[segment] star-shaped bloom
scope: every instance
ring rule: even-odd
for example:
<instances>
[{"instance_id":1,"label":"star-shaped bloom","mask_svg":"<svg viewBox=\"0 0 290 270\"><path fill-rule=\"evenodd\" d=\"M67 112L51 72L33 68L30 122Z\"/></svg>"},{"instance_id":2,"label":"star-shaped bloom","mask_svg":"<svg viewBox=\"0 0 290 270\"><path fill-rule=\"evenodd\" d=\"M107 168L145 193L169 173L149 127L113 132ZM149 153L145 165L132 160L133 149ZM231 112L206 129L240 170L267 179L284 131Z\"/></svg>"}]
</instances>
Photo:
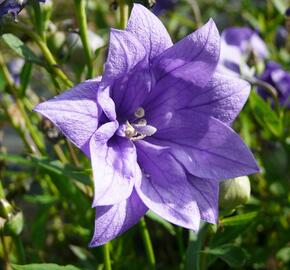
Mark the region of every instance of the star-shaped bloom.
<instances>
[{"instance_id":1,"label":"star-shaped bloom","mask_svg":"<svg viewBox=\"0 0 290 270\"><path fill-rule=\"evenodd\" d=\"M252 154L236 133L231 129L230 125L244 105L250 90L248 83L240 79L219 73L215 70L219 60L220 40L218 30L212 20L196 31L173 45L169 35L158 18L141 5L134 5L126 30L111 29L108 57L102 77L87 81L48 101L37 106L35 110L55 123L63 133L91 159L94 178L94 196L93 205L96 209L95 232L90 246L98 246L116 237L137 223L149 209L168 221L188 229L198 230L200 220L215 223L217 218L219 180L255 173L258 169Z\"/></svg>"},{"instance_id":2,"label":"star-shaped bloom","mask_svg":"<svg viewBox=\"0 0 290 270\"><path fill-rule=\"evenodd\" d=\"M271 61L267 63L265 70L261 77L261 80L265 81L271 85L277 90L279 101L281 105L287 108L290 108L290 73L284 70L278 63ZM269 98L269 96L262 88L258 88L258 91L263 98L265 99Z\"/></svg>"}]
</instances>

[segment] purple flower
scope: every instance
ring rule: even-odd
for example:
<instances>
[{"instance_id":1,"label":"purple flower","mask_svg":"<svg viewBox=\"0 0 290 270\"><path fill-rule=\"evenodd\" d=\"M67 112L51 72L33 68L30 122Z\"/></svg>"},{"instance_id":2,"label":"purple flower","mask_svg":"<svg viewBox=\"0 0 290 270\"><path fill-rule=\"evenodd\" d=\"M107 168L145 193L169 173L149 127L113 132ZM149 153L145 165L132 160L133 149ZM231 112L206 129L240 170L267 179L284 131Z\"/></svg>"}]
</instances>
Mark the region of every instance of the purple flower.
<instances>
[{"instance_id":1,"label":"purple flower","mask_svg":"<svg viewBox=\"0 0 290 270\"><path fill-rule=\"evenodd\" d=\"M169 10L170 10L176 5L177 1L178 0L157 0L156 3L153 8L152 11L154 14L159 15Z\"/></svg>"},{"instance_id":2,"label":"purple flower","mask_svg":"<svg viewBox=\"0 0 290 270\"><path fill-rule=\"evenodd\" d=\"M267 63L265 70L261 77L262 80L267 82L272 85L276 89L278 93L278 97L281 105L285 107L290 108L290 73L283 70L281 66L277 63L276 63L272 61ZM264 99L270 98L269 97L269 95L261 88L259 88L258 91Z\"/></svg>"},{"instance_id":3,"label":"purple flower","mask_svg":"<svg viewBox=\"0 0 290 270\"><path fill-rule=\"evenodd\" d=\"M72 142L91 158L95 185L93 205L96 209L95 232L90 246L99 246L116 237L134 225L150 209L168 221L180 226L198 231L200 220L215 223L217 219L218 197L218 188L220 180L258 172L256 163L250 151L240 138L229 126L242 108L249 94L250 87L245 81L215 72L219 60L220 40L218 31L212 19L204 26L173 45L168 33L158 18L141 5L134 5L126 31L111 29L109 52L103 76L80 84L53 99L39 105L34 109L55 123Z\"/></svg>"},{"instance_id":4,"label":"purple flower","mask_svg":"<svg viewBox=\"0 0 290 270\"><path fill-rule=\"evenodd\" d=\"M268 55L268 51L266 46L263 41L255 31L247 27L231 27L224 30L221 36L221 50L220 63L225 67L237 73L249 74L249 68L246 64L252 53L258 59L265 59Z\"/></svg>"},{"instance_id":5,"label":"purple flower","mask_svg":"<svg viewBox=\"0 0 290 270\"><path fill-rule=\"evenodd\" d=\"M283 26L279 26L276 32L275 39L275 44L277 48L280 48L285 46L287 42L288 37L288 33L287 29Z\"/></svg>"},{"instance_id":6,"label":"purple flower","mask_svg":"<svg viewBox=\"0 0 290 270\"><path fill-rule=\"evenodd\" d=\"M22 10L27 3L27 0L0 0L0 17L6 14L11 14L15 17L16 17L18 13ZM44 2L47 0L37 0L40 2Z\"/></svg>"}]
</instances>

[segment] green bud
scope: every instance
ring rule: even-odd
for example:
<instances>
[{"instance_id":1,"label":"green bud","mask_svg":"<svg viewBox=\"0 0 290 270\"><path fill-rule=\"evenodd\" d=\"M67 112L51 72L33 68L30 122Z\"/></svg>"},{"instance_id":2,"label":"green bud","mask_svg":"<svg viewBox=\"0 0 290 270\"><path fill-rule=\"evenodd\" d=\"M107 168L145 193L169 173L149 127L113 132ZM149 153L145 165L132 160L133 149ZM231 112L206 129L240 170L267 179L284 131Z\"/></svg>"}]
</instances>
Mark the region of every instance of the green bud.
<instances>
[{"instance_id":1,"label":"green bud","mask_svg":"<svg viewBox=\"0 0 290 270\"><path fill-rule=\"evenodd\" d=\"M7 219L13 214L13 209L12 205L5 199L4 198L0 199L0 217Z\"/></svg>"},{"instance_id":2,"label":"green bud","mask_svg":"<svg viewBox=\"0 0 290 270\"><path fill-rule=\"evenodd\" d=\"M22 232L24 220L23 215L21 211L18 212L5 222L3 229L3 233L4 235L15 236L19 235Z\"/></svg>"},{"instance_id":3,"label":"green bud","mask_svg":"<svg viewBox=\"0 0 290 270\"><path fill-rule=\"evenodd\" d=\"M237 178L225 180L220 183L219 201L219 205L222 210L232 210L234 209L238 206L247 203L250 197L250 192L251 190L249 178L247 176L243 176Z\"/></svg>"}]
</instances>

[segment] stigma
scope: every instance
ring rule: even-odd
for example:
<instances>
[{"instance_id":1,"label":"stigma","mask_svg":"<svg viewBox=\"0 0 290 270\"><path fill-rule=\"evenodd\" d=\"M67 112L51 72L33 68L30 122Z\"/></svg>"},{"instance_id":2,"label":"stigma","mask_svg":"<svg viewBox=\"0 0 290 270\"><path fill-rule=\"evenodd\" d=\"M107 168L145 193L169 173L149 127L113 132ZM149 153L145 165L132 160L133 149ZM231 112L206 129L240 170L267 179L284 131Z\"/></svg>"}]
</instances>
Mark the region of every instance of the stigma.
<instances>
[{"instance_id":1,"label":"stigma","mask_svg":"<svg viewBox=\"0 0 290 270\"><path fill-rule=\"evenodd\" d=\"M157 130L156 128L152 126L147 124L146 118L142 118L145 116L145 110L141 107L137 109L137 110L134 114L135 117L140 119L138 119L132 123L128 122L127 120L125 126L125 130L124 132L126 137L133 141L137 141L143 139L148 136L152 136Z\"/></svg>"}]
</instances>

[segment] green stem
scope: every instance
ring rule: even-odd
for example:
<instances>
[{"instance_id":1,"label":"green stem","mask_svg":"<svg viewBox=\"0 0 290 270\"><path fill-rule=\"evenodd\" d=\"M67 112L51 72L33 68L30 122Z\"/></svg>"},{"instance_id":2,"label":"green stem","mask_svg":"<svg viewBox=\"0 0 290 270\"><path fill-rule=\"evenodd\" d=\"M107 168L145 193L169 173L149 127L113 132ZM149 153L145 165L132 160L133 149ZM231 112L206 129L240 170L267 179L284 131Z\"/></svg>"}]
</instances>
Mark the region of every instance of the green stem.
<instances>
[{"instance_id":1,"label":"green stem","mask_svg":"<svg viewBox=\"0 0 290 270\"><path fill-rule=\"evenodd\" d=\"M75 6L76 17L78 22L81 40L83 45L84 50L87 63L88 71L87 78L92 78L93 76L92 54L89 44L88 31L86 15L85 4L85 0L74 0Z\"/></svg>"},{"instance_id":2,"label":"green stem","mask_svg":"<svg viewBox=\"0 0 290 270\"><path fill-rule=\"evenodd\" d=\"M13 31L17 30L28 35L31 39L35 41L42 52L44 57L46 61L49 65L54 74L58 76L63 82L69 88L73 86L72 82L60 68L46 44L37 34L33 32L33 30L24 25L20 23L14 24L16 23L12 24L8 24L4 26L7 31L9 30L13 32Z\"/></svg>"},{"instance_id":3,"label":"green stem","mask_svg":"<svg viewBox=\"0 0 290 270\"><path fill-rule=\"evenodd\" d=\"M147 228L146 223L144 218L143 217L140 221L139 226L140 224L141 233L143 240L145 248L149 263L149 268L151 269L155 269L155 257L152 244L150 237L149 232Z\"/></svg>"},{"instance_id":4,"label":"green stem","mask_svg":"<svg viewBox=\"0 0 290 270\"><path fill-rule=\"evenodd\" d=\"M103 249L104 267L104 269L107 270L112 270L110 256L109 243L106 244L102 247Z\"/></svg>"},{"instance_id":5,"label":"green stem","mask_svg":"<svg viewBox=\"0 0 290 270\"><path fill-rule=\"evenodd\" d=\"M37 43L43 54L46 60L55 74L64 82L67 87L72 87L73 85L72 81L70 81L63 71L60 68L54 58L47 46L45 42L44 42L37 36L33 35L34 37L35 42Z\"/></svg>"},{"instance_id":6,"label":"green stem","mask_svg":"<svg viewBox=\"0 0 290 270\"><path fill-rule=\"evenodd\" d=\"M39 1L34 0L32 1L34 12L35 25L38 35L42 38L40 39L45 40L44 22L44 21L42 17L42 12Z\"/></svg>"},{"instance_id":7,"label":"green stem","mask_svg":"<svg viewBox=\"0 0 290 270\"><path fill-rule=\"evenodd\" d=\"M125 29L127 25L128 17L129 8L128 5L127 5L125 0L119 0L120 17L120 27L121 29Z\"/></svg>"},{"instance_id":8,"label":"green stem","mask_svg":"<svg viewBox=\"0 0 290 270\"><path fill-rule=\"evenodd\" d=\"M278 96L278 91L273 86L266 82L258 79L257 78L253 78L249 77L245 76L247 77L242 77L250 83L254 85L262 87L267 93L268 94L273 98L275 107L277 110L278 112L280 106Z\"/></svg>"},{"instance_id":9,"label":"green stem","mask_svg":"<svg viewBox=\"0 0 290 270\"><path fill-rule=\"evenodd\" d=\"M9 107L9 103L4 96L2 98L0 101L0 106L3 110L5 114L9 121L9 122L16 131L24 143L28 150L32 153L37 154L36 149L37 149L35 145L32 141L30 137L28 140L27 135L24 131L19 125L16 121L15 119L8 108Z\"/></svg>"},{"instance_id":10,"label":"green stem","mask_svg":"<svg viewBox=\"0 0 290 270\"><path fill-rule=\"evenodd\" d=\"M4 270L8 270L9 268L9 257L6 244L5 240L4 235L0 232L1 243L3 248L3 254L4 252L3 257L4 255L3 262L4 260L3 264L3 268Z\"/></svg>"},{"instance_id":11,"label":"green stem","mask_svg":"<svg viewBox=\"0 0 290 270\"><path fill-rule=\"evenodd\" d=\"M30 133L30 135L38 149L41 153L43 153L45 149L43 142L40 135L31 122L29 117L26 112L25 107L22 100L18 97L17 90L14 85L9 72L4 62L4 60L0 54L0 70L2 73L7 84L7 89L9 92L13 97L14 98L18 108L25 122L26 126L26 127Z\"/></svg>"},{"instance_id":12,"label":"green stem","mask_svg":"<svg viewBox=\"0 0 290 270\"><path fill-rule=\"evenodd\" d=\"M14 235L13 240L18 256L18 264L25 264L26 262L26 258L24 249L23 244L19 236L15 236Z\"/></svg>"}]
</instances>

